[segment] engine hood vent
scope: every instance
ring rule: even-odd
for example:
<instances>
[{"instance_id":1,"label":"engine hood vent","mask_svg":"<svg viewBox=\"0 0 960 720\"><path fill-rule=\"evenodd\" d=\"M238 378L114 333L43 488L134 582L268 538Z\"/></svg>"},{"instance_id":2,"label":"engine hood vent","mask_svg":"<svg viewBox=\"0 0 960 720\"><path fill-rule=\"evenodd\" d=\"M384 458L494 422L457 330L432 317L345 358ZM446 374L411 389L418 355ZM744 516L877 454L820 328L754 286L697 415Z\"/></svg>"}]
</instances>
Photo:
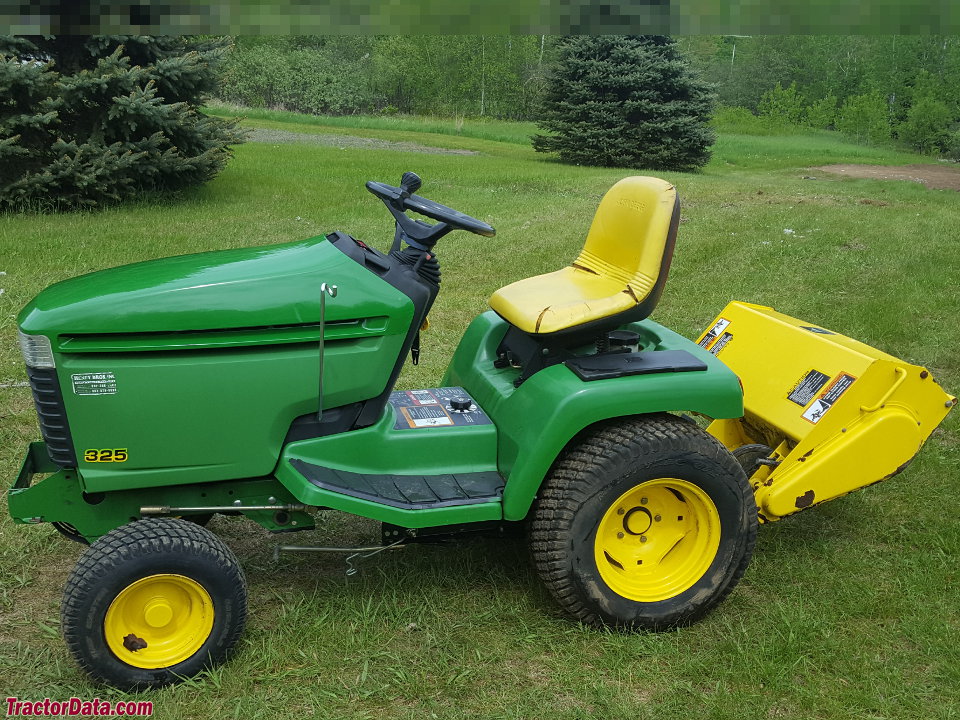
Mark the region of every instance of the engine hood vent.
<instances>
[{"instance_id":1,"label":"engine hood vent","mask_svg":"<svg viewBox=\"0 0 960 720\"><path fill-rule=\"evenodd\" d=\"M172 332L71 334L62 334L58 337L57 346L59 351L69 353L159 351L204 350L253 346L319 342L319 323L307 324ZM363 339L381 336L387 331L388 321L386 316L372 318L327 322L324 331L324 343Z\"/></svg>"}]
</instances>

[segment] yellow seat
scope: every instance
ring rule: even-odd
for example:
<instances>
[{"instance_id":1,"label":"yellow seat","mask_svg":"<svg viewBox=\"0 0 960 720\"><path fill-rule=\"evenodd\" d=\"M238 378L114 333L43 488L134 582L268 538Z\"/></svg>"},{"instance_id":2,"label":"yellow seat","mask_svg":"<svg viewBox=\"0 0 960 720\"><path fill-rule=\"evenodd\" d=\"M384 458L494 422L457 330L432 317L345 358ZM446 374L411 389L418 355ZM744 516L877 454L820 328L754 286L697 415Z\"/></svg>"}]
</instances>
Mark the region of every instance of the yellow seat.
<instances>
[{"instance_id":1,"label":"yellow seat","mask_svg":"<svg viewBox=\"0 0 960 720\"><path fill-rule=\"evenodd\" d=\"M605 326L605 319L616 325L641 319L649 315L659 298L668 272L679 220L679 203L674 186L659 178L636 176L618 181L601 200L582 251L573 264L558 271L522 280L503 287L490 297L490 307L502 317L523 332L535 335L546 335L593 323Z\"/></svg>"}]
</instances>

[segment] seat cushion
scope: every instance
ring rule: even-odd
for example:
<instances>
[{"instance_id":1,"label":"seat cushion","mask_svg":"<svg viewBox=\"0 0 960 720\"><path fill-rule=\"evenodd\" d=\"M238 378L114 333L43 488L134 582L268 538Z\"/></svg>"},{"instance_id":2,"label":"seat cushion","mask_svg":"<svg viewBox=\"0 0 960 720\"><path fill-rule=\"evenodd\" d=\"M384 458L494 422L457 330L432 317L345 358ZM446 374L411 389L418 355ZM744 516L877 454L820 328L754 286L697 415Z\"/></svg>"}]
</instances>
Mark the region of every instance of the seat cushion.
<instances>
[{"instance_id":1,"label":"seat cushion","mask_svg":"<svg viewBox=\"0 0 960 720\"><path fill-rule=\"evenodd\" d=\"M679 219L679 202L674 185L659 178L634 176L620 180L605 194L598 207L581 253L572 265L559 271L519 281L497 291L490 299L490 307L518 329L528 334L545 335L572 330L580 326L599 335L607 325L639 320L649 315L659 300L671 261ZM628 317L620 316L624 311L631 311Z\"/></svg>"},{"instance_id":2,"label":"seat cushion","mask_svg":"<svg viewBox=\"0 0 960 720\"><path fill-rule=\"evenodd\" d=\"M525 332L533 334L549 334L591 321L604 318L635 307L637 300L625 283L576 267L566 267L558 271L529 278L508 285L495 292L490 299L490 307L508 322Z\"/></svg>"}]
</instances>

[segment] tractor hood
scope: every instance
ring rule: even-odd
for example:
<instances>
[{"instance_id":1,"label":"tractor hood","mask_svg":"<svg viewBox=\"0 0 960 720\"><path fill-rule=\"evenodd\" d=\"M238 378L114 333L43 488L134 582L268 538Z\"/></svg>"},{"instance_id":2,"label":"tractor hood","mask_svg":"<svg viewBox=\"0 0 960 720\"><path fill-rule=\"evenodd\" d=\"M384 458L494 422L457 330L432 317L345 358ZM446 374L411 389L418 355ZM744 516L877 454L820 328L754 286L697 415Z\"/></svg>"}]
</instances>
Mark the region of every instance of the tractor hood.
<instances>
[{"instance_id":1,"label":"tractor hood","mask_svg":"<svg viewBox=\"0 0 960 720\"><path fill-rule=\"evenodd\" d=\"M104 270L57 283L44 290L24 308L17 320L26 334L43 334L53 339L61 335L107 335L204 331L301 325L319 323L320 283L342 284L357 290L369 288L371 281L380 286L374 294L395 293L398 305L407 299L349 258L323 236L291 243L172 257ZM327 321L356 320L384 314L382 308L371 307L370 295L364 292L347 292L327 305Z\"/></svg>"}]
</instances>

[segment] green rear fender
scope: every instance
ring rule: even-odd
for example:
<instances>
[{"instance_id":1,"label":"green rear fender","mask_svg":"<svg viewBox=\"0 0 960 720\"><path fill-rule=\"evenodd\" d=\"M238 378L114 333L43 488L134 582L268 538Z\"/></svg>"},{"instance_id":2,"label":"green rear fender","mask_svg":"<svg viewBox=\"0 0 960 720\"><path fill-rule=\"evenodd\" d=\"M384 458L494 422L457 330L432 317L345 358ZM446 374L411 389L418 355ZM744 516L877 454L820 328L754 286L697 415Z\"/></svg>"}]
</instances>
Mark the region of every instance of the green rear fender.
<instances>
[{"instance_id":1,"label":"green rear fender","mask_svg":"<svg viewBox=\"0 0 960 720\"><path fill-rule=\"evenodd\" d=\"M743 410L741 389L737 376L714 356L687 339L650 320L632 324L630 328L639 332L644 351L685 350L703 360L709 368L705 371L640 375L588 382L582 381L564 365L555 365L539 372L517 388L512 385L518 371L511 368L497 369L493 367L497 347L508 325L492 311L476 317L466 332L448 368L443 385L462 385L493 419L498 430L497 465L507 479L503 501L504 520L521 520L526 516L542 481L560 452L580 431L596 423L614 418L668 411L691 411L715 418L741 417Z\"/></svg>"}]
</instances>

